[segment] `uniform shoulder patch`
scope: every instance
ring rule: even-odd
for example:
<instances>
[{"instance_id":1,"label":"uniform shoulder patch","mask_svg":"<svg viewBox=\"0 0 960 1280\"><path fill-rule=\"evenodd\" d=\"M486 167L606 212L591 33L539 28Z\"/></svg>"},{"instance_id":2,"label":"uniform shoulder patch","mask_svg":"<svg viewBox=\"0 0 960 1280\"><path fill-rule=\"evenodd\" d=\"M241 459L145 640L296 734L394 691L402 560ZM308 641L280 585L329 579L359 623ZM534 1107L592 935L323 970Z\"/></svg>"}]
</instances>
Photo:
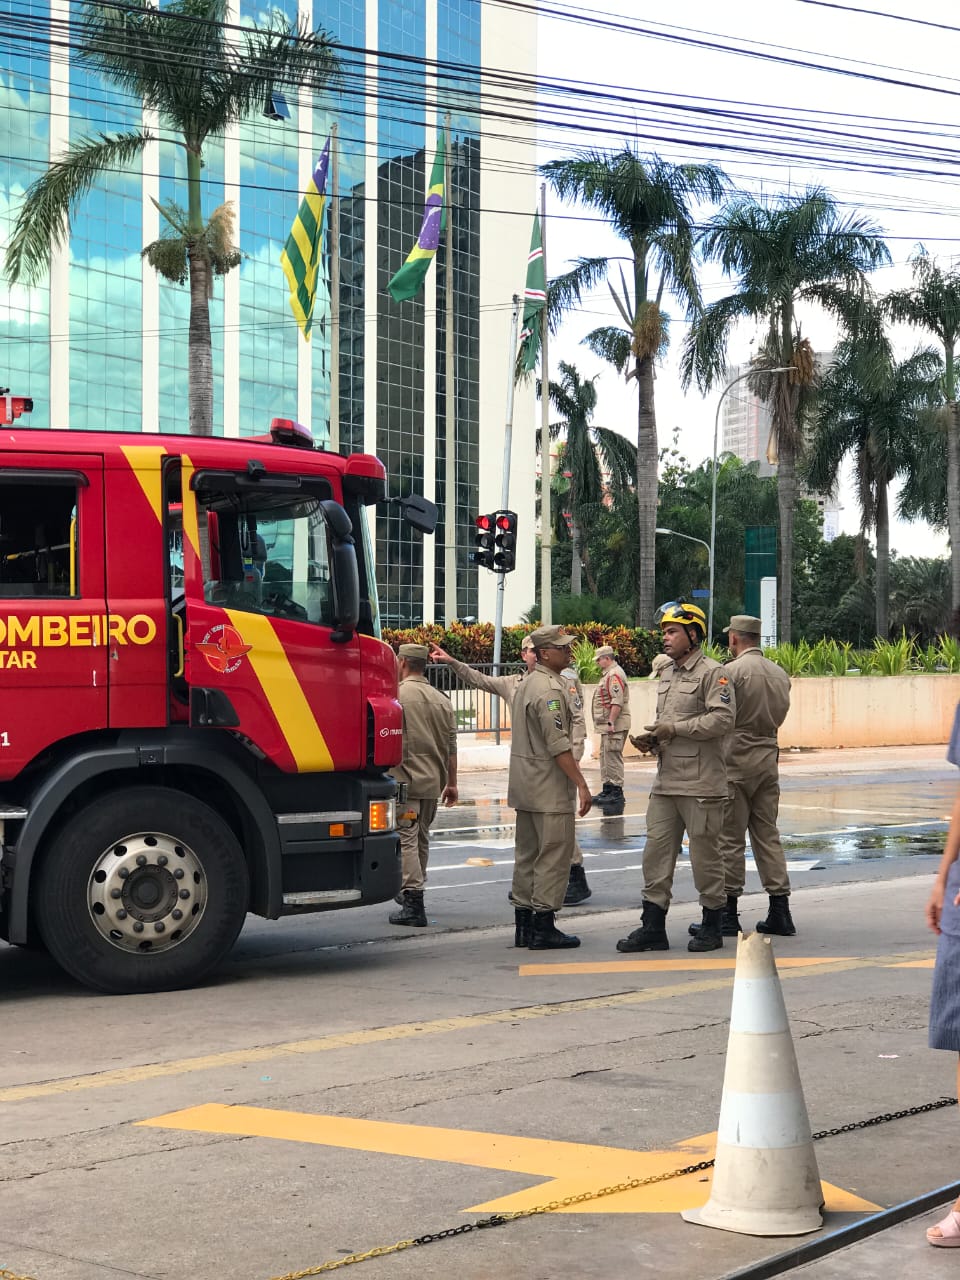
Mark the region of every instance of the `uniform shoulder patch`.
<instances>
[{"instance_id":1,"label":"uniform shoulder patch","mask_svg":"<svg viewBox=\"0 0 960 1280\"><path fill-rule=\"evenodd\" d=\"M547 699L546 704L547 708L552 711L557 712L561 709L561 704L560 699L552 697Z\"/></svg>"},{"instance_id":2,"label":"uniform shoulder patch","mask_svg":"<svg viewBox=\"0 0 960 1280\"><path fill-rule=\"evenodd\" d=\"M718 682L721 686L725 686L729 684L729 679L725 676L720 676Z\"/></svg>"}]
</instances>

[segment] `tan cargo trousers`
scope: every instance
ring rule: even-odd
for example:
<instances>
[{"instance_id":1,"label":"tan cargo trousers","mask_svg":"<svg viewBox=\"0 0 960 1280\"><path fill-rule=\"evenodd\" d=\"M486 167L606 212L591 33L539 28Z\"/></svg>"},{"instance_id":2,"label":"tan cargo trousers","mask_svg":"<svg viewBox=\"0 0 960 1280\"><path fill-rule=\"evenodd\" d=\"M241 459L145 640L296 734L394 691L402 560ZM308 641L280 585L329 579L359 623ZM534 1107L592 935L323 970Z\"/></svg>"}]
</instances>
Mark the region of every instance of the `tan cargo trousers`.
<instances>
[{"instance_id":1,"label":"tan cargo trousers","mask_svg":"<svg viewBox=\"0 0 960 1280\"><path fill-rule=\"evenodd\" d=\"M701 906L710 909L723 908L726 900L723 863L718 843L722 827L725 800L721 797L701 798L682 795L668 796L653 793L649 800L646 815L646 840L642 860L644 881L643 898L667 910L671 901L673 877L684 833L688 834L692 871Z\"/></svg>"},{"instance_id":2,"label":"tan cargo trousers","mask_svg":"<svg viewBox=\"0 0 960 1280\"><path fill-rule=\"evenodd\" d=\"M626 736L626 732L607 732L599 735L600 741L599 759L601 782L622 788L624 780L624 772L623 755Z\"/></svg>"},{"instance_id":3,"label":"tan cargo trousers","mask_svg":"<svg viewBox=\"0 0 960 1280\"><path fill-rule=\"evenodd\" d=\"M771 896L790 895L790 885L785 856L777 825L780 791L778 776L774 773L731 782L729 796L724 806L724 819L719 845L723 862L726 894L738 897L743 893L745 885L745 835L749 833L754 858L764 891Z\"/></svg>"},{"instance_id":4,"label":"tan cargo trousers","mask_svg":"<svg viewBox=\"0 0 960 1280\"><path fill-rule=\"evenodd\" d=\"M516 906L531 908L536 911L558 911L563 904L575 842L575 819L572 811L568 814L545 814L516 810L515 859L511 896Z\"/></svg>"},{"instance_id":5,"label":"tan cargo trousers","mask_svg":"<svg viewBox=\"0 0 960 1280\"><path fill-rule=\"evenodd\" d=\"M426 884L429 852L429 829L436 816L439 800L413 799L404 802L401 807L402 813L411 817L398 819L398 831L400 839L401 854L402 890L422 890Z\"/></svg>"}]
</instances>

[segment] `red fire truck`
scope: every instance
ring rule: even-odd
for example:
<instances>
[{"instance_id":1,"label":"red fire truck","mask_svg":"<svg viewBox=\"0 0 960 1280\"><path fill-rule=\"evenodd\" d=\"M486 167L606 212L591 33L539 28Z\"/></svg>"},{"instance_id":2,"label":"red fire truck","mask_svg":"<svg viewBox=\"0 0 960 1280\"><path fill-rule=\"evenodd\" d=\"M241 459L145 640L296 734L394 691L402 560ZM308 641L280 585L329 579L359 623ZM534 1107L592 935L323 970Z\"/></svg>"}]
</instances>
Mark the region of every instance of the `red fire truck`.
<instances>
[{"instance_id":1,"label":"red fire truck","mask_svg":"<svg viewBox=\"0 0 960 1280\"><path fill-rule=\"evenodd\" d=\"M394 655L381 640L374 570L365 507L386 500L385 468L370 455L321 452L297 424L276 419L269 434L240 440L5 428L0 436L0 937L16 945L43 944L62 967L88 986L110 993L157 991L195 984L227 955L249 911L268 918L385 901L400 888L395 785L387 770L401 757L401 723ZM404 517L421 532L432 532L437 509L423 498L401 499Z\"/></svg>"}]
</instances>

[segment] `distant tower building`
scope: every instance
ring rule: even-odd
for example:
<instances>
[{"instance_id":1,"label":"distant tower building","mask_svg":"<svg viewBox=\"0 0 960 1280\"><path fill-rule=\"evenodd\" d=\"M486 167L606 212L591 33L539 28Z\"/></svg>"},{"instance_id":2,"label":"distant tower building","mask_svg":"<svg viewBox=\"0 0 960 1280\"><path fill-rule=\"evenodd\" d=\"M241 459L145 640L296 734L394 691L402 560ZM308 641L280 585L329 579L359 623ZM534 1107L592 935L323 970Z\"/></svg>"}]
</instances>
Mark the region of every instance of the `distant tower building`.
<instances>
[{"instance_id":1,"label":"distant tower building","mask_svg":"<svg viewBox=\"0 0 960 1280\"><path fill-rule=\"evenodd\" d=\"M736 455L742 462L758 462L760 476L776 475L777 467L768 461L767 453L772 425L772 416L769 406L750 388L748 379L744 378L725 399L721 411L721 452ZM816 503L822 519L822 530L825 541L832 541L840 532L840 505L837 493L825 494L800 489L800 495ZM834 361L833 351L816 353L817 370L820 374ZM732 366L729 370L728 383L750 372L750 364Z\"/></svg>"}]
</instances>

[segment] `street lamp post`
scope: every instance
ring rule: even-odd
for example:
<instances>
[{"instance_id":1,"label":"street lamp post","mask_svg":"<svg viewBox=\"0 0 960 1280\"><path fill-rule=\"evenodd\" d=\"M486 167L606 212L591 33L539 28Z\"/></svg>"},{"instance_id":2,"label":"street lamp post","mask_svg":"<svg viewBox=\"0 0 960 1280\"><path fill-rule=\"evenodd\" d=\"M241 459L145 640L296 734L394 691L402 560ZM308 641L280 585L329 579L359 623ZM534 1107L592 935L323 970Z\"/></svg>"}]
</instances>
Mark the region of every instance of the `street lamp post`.
<instances>
[{"instance_id":1,"label":"street lamp post","mask_svg":"<svg viewBox=\"0 0 960 1280\"><path fill-rule=\"evenodd\" d=\"M687 534L664 527L656 527L655 534L667 536L679 537L696 543L702 546L707 550L711 565L711 578L712 576L712 552L708 543L703 540Z\"/></svg>"},{"instance_id":2,"label":"street lamp post","mask_svg":"<svg viewBox=\"0 0 960 1280\"><path fill-rule=\"evenodd\" d=\"M710 548L708 543L703 540L684 533L667 528L657 527L655 533L661 535L678 537L695 542L703 546L710 554Z\"/></svg>"},{"instance_id":3,"label":"street lamp post","mask_svg":"<svg viewBox=\"0 0 960 1280\"><path fill-rule=\"evenodd\" d=\"M718 400L716 409L713 438L711 496L711 514L709 556L709 590L707 636L707 642L712 643L713 612L714 600L717 485L718 434L720 411L723 401L729 391L740 382L759 373L774 373L789 372L792 366L780 366L767 369L752 368L729 382L723 389Z\"/></svg>"}]
</instances>

